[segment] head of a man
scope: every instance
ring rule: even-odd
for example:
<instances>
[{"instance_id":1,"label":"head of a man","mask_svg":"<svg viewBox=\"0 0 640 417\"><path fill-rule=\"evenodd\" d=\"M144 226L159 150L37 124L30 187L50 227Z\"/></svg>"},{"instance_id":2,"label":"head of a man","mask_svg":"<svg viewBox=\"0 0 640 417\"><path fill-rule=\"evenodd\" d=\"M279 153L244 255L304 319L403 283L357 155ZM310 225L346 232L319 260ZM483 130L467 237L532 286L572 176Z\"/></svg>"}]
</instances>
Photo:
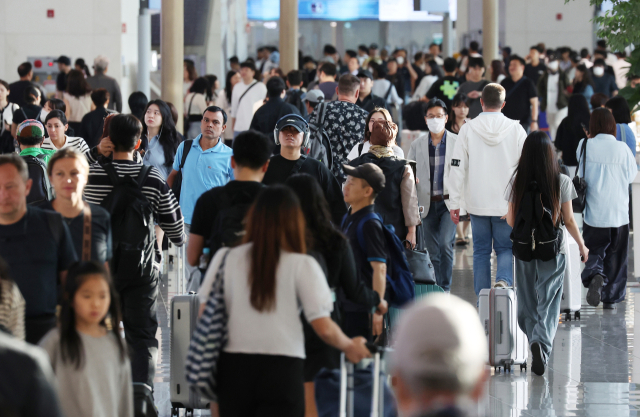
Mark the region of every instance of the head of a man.
<instances>
[{"instance_id":1,"label":"head of a man","mask_svg":"<svg viewBox=\"0 0 640 417\"><path fill-rule=\"evenodd\" d=\"M272 76L267 82L266 86L267 90L267 95L271 100L271 98L282 97L286 91L286 86L284 81L281 77L277 76Z\"/></svg>"},{"instance_id":2,"label":"head of a man","mask_svg":"<svg viewBox=\"0 0 640 417\"><path fill-rule=\"evenodd\" d=\"M469 52L472 53L478 53L479 51L479 43L476 41L471 41L469 47Z\"/></svg>"},{"instance_id":3,"label":"head of a man","mask_svg":"<svg viewBox=\"0 0 640 417\"><path fill-rule=\"evenodd\" d=\"M510 58L509 69L509 73L513 80L519 80L523 76L526 63L524 59L517 55L512 55Z\"/></svg>"},{"instance_id":4,"label":"head of a man","mask_svg":"<svg viewBox=\"0 0 640 417\"><path fill-rule=\"evenodd\" d=\"M345 74L340 77L338 84L337 91L339 100L355 103L359 97L360 79L353 75L349 74Z\"/></svg>"},{"instance_id":5,"label":"head of a man","mask_svg":"<svg viewBox=\"0 0 640 417\"><path fill-rule=\"evenodd\" d=\"M287 86L290 88L298 89L302 86L303 82L303 76L302 71L298 70L291 70L287 75Z\"/></svg>"},{"instance_id":6,"label":"head of a man","mask_svg":"<svg viewBox=\"0 0 640 417\"><path fill-rule=\"evenodd\" d=\"M33 68L31 63L29 62L24 62L18 66L18 71L17 69L20 79L20 80L25 81L25 80L30 82L33 77Z\"/></svg>"},{"instance_id":7,"label":"head of a man","mask_svg":"<svg viewBox=\"0 0 640 417\"><path fill-rule=\"evenodd\" d=\"M383 171L376 165L371 163L367 163L357 167L353 167L349 165L343 165L344 171L348 176L343 189L344 201L353 207L361 207L373 204L378 194L384 189L386 180Z\"/></svg>"},{"instance_id":8,"label":"head of a man","mask_svg":"<svg viewBox=\"0 0 640 417\"><path fill-rule=\"evenodd\" d=\"M21 149L37 147L40 147L44 139L44 128L40 121L29 119L19 124L17 128L17 140L21 148Z\"/></svg>"},{"instance_id":9,"label":"head of a man","mask_svg":"<svg viewBox=\"0 0 640 417\"><path fill-rule=\"evenodd\" d=\"M387 74L389 75L393 75L397 73L398 69L398 62L396 58L390 58L387 62Z\"/></svg>"},{"instance_id":10,"label":"head of a man","mask_svg":"<svg viewBox=\"0 0 640 417\"><path fill-rule=\"evenodd\" d=\"M302 117L292 114L282 117L277 123L275 129L278 140L282 148L299 149L303 146L305 134L309 129L308 123Z\"/></svg>"},{"instance_id":11,"label":"head of a man","mask_svg":"<svg viewBox=\"0 0 640 417\"><path fill-rule=\"evenodd\" d=\"M533 45L535 46L531 46L529 56L533 65L537 65L539 63L540 59L540 52L541 54L540 47L537 45Z\"/></svg>"},{"instance_id":12,"label":"head of a man","mask_svg":"<svg viewBox=\"0 0 640 417\"><path fill-rule=\"evenodd\" d=\"M328 62L324 62L320 70L319 77L320 82L334 82L337 75L337 67L335 64Z\"/></svg>"},{"instance_id":13,"label":"head of a man","mask_svg":"<svg viewBox=\"0 0 640 417\"><path fill-rule=\"evenodd\" d=\"M26 211L27 197L31 189L32 181L29 177L28 168L25 160L16 153L0 155L0 224L12 224L19 220Z\"/></svg>"},{"instance_id":14,"label":"head of a man","mask_svg":"<svg viewBox=\"0 0 640 417\"><path fill-rule=\"evenodd\" d=\"M362 44L358 46L358 56L363 57L368 56L369 50L369 49L366 45Z\"/></svg>"},{"instance_id":15,"label":"head of a man","mask_svg":"<svg viewBox=\"0 0 640 417\"><path fill-rule=\"evenodd\" d=\"M389 364L391 372L396 382L396 393L399 414L408 416L454 408L476 407L482 396L488 376L486 365L488 354L485 332L475 309L471 304L453 295L435 294L418 301L404 313L398 325L395 335L394 352Z\"/></svg>"},{"instance_id":16,"label":"head of a man","mask_svg":"<svg viewBox=\"0 0 640 417\"><path fill-rule=\"evenodd\" d=\"M304 102L308 112L308 114L311 114L319 103L324 102L325 98L324 94L322 90L316 89L312 89L307 92L302 100Z\"/></svg>"},{"instance_id":17,"label":"head of a man","mask_svg":"<svg viewBox=\"0 0 640 417\"><path fill-rule=\"evenodd\" d=\"M348 71L353 74L353 73L359 69L360 65L357 57L350 57L348 61L347 62Z\"/></svg>"},{"instance_id":18,"label":"head of a man","mask_svg":"<svg viewBox=\"0 0 640 417\"><path fill-rule=\"evenodd\" d=\"M357 76L360 81L360 97L367 97L371 92L373 84L373 76L370 71L361 69L358 73Z\"/></svg>"},{"instance_id":19,"label":"head of a man","mask_svg":"<svg viewBox=\"0 0 640 417\"><path fill-rule=\"evenodd\" d=\"M98 73L106 73L108 69L109 64L109 60L106 56L102 55L100 55L94 59L94 70Z\"/></svg>"},{"instance_id":20,"label":"head of a man","mask_svg":"<svg viewBox=\"0 0 640 417\"><path fill-rule=\"evenodd\" d=\"M468 72L471 80L477 82L481 80L484 74L485 70L485 65L484 61L482 57L469 57Z\"/></svg>"},{"instance_id":21,"label":"head of a man","mask_svg":"<svg viewBox=\"0 0 640 417\"><path fill-rule=\"evenodd\" d=\"M450 76L455 74L456 69L457 65L457 61L453 58L449 57L444 60L443 67L446 75Z\"/></svg>"},{"instance_id":22,"label":"head of a man","mask_svg":"<svg viewBox=\"0 0 640 417\"><path fill-rule=\"evenodd\" d=\"M603 76L605 72L605 68L606 64L604 59L600 58L599 58L594 61L593 70L593 76L599 78Z\"/></svg>"},{"instance_id":23,"label":"head of a man","mask_svg":"<svg viewBox=\"0 0 640 417\"><path fill-rule=\"evenodd\" d=\"M437 134L441 133L445 130L445 126L448 119L447 108L446 104L441 100L437 98L434 98L427 103L425 114L425 120L430 132Z\"/></svg>"},{"instance_id":24,"label":"head of a man","mask_svg":"<svg viewBox=\"0 0 640 417\"><path fill-rule=\"evenodd\" d=\"M250 130L241 133L233 140L233 155L231 158L231 165L235 172L243 170L247 170L264 175L268 167L269 161L273 148L273 141L266 135L260 132L254 130Z\"/></svg>"},{"instance_id":25,"label":"head of a man","mask_svg":"<svg viewBox=\"0 0 640 417\"><path fill-rule=\"evenodd\" d=\"M554 74L559 70L559 58L557 54L549 54L548 57L547 69L549 73Z\"/></svg>"},{"instance_id":26,"label":"head of a man","mask_svg":"<svg viewBox=\"0 0 640 417\"><path fill-rule=\"evenodd\" d=\"M482 92L481 103L483 111L487 111L498 112L504 107L506 95L506 91L502 85L495 83L491 83L484 87Z\"/></svg>"},{"instance_id":27,"label":"head of a man","mask_svg":"<svg viewBox=\"0 0 640 417\"><path fill-rule=\"evenodd\" d=\"M127 114L116 114L111 120L109 126L109 138L113 143L115 152L131 152L139 147L141 142L142 124L135 116Z\"/></svg>"},{"instance_id":28,"label":"head of a man","mask_svg":"<svg viewBox=\"0 0 640 417\"><path fill-rule=\"evenodd\" d=\"M244 83L248 84L252 82L254 78L256 73L256 69L255 64L251 61L245 61L240 64L240 71L241 77Z\"/></svg>"},{"instance_id":29,"label":"head of a man","mask_svg":"<svg viewBox=\"0 0 640 417\"><path fill-rule=\"evenodd\" d=\"M62 55L55 61L58 64L58 68L62 73L67 74L71 69L71 59L66 56Z\"/></svg>"},{"instance_id":30,"label":"head of a man","mask_svg":"<svg viewBox=\"0 0 640 417\"><path fill-rule=\"evenodd\" d=\"M438 44L434 43L432 43L429 47L429 53L434 56L434 57L439 55L440 53L440 47Z\"/></svg>"},{"instance_id":31,"label":"head of a man","mask_svg":"<svg viewBox=\"0 0 640 417\"><path fill-rule=\"evenodd\" d=\"M511 47L507 46L506 46L502 48L502 55L504 59L510 58L512 51Z\"/></svg>"},{"instance_id":32,"label":"head of a man","mask_svg":"<svg viewBox=\"0 0 640 417\"><path fill-rule=\"evenodd\" d=\"M226 112L221 108L217 106L210 106L205 109L201 123L201 128L202 138L206 140L210 140L214 141L221 137L226 128L227 116Z\"/></svg>"}]
</instances>

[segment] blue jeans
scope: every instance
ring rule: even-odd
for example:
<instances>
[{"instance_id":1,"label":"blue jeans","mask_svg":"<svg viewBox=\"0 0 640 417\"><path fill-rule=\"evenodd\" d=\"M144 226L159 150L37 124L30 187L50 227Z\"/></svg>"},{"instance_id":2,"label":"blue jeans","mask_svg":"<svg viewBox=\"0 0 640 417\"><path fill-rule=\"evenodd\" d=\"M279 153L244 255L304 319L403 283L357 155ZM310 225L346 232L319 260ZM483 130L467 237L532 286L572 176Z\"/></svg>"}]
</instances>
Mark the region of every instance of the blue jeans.
<instances>
[{"instance_id":1,"label":"blue jeans","mask_svg":"<svg viewBox=\"0 0 640 417\"><path fill-rule=\"evenodd\" d=\"M450 218L450 214L444 201L431 202L427 216L423 220L424 240L424 244L429 253L434 268L437 284L448 292L450 289L452 279L453 257L454 252L453 247L456 229L456 226Z\"/></svg>"},{"instance_id":2,"label":"blue jeans","mask_svg":"<svg viewBox=\"0 0 640 417\"><path fill-rule=\"evenodd\" d=\"M497 216L486 216L470 215L473 240L473 258L474 288L477 296L482 289L491 288L491 257L492 249L496 250L497 258L497 268L496 281L505 281L509 286L513 286L513 266L512 243L510 239L510 234L512 229L505 220Z\"/></svg>"}]
</instances>

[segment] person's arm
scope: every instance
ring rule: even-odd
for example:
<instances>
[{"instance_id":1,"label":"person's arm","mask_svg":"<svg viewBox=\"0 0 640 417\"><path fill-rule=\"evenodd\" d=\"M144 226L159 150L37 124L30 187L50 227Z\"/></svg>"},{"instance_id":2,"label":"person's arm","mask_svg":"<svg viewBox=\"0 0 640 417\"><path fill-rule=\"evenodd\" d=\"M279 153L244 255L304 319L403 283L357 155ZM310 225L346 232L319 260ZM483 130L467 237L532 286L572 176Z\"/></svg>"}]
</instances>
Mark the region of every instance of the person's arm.
<instances>
[{"instance_id":1,"label":"person's arm","mask_svg":"<svg viewBox=\"0 0 640 417\"><path fill-rule=\"evenodd\" d=\"M379 294L375 291L369 288L364 284L363 280L359 279L353 254L349 243L345 240L342 255L342 260L338 274L338 286L342 288L347 298L353 302L369 308L374 307L382 314L386 313L388 306L386 301L380 298Z\"/></svg>"},{"instance_id":2,"label":"person's arm","mask_svg":"<svg viewBox=\"0 0 640 417\"><path fill-rule=\"evenodd\" d=\"M589 250L585 245L581 234L574 217L572 205L572 201L569 201L562 203L561 208L562 213L565 224L567 230L575 240L578 244L582 262L586 262L588 258Z\"/></svg>"},{"instance_id":3,"label":"person's arm","mask_svg":"<svg viewBox=\"0 0 640 417\"><path fill-rule=\"evenodd\" d=\"M187 256L188 262L192 267L198 266L200 257L202 253L204 246L204 237L198 234L190 233L189 236L187 250Z\"/></svg>"},{"instance_id":4,"label":"person's arm","mask_svg":"<svg viewBox=\"0 0 640 417\"><path fill-rule=\"evenodd\" d=\"M372 280L372 286L374 291L377 292L381 300L383 300L386 288L386 280L387 266L385 262L374 261L370 262L373 271ZM373 315L373 335L376 336L382 334L383 319L383 315L377 313Z\"/></svg>"},{"instance_id":5,"label":"person's arm","mask_svg":"<svg viewBox=\"0 0 640 417\"><path fill-rule=\"evenodd\" d=\"M531 99L530 97L531 109L531 131L538 130L538 105L539 107L538 97L532 97Z\"/></svg>"},{"instance_id":6,"label":"person's arm","mask_svg":"<svg viewBox=\"0 0 640 417\"><path fill-rule=\"evenodd\" d=\"M66 98L63 98L63 101L65 105L65 115L67 119L69 119L71 114L70 103Z\"/></svg>"},{"instance_id":7,"label":"person's arm","mask_svg":"<svg viewBox=\"0 0 640 417\"><path fill-rule=\"evenodd\" d=\"M11 128L11 134L14 140L15 139L17 138L17 129L18 125L16 123L12 123Z\"/></svg>"},{"instance_id":8,"label":"person's arm","mask_svg":"<svg viewBox=\"0 0 640 417\"><path fill-rule=\"evenodd\" d=\"M399 95L397 91L395 86L392 86L391 88L391 92L390 97L392 102L398 106L401 106L404 102L404 101Z\"/></svg>"},{"instance_id":9,"label":"person's arm","mask_svg":"<svg viewBox=\"0 0 640 417\"><path fill-rule=\"evenodd\" d=\"M113 94L110 99L114 101L115 103L116 111L119 113L123 112L122 111L122 98L121 91L119 85L117 81L113 80Z\"/></svg>"},{"instance_id":10,"label":"person's arm","mask_svg":"<svg viewBox=\"0 0 640 417\"><path fill-rule=\"evenodd\" d=\"M458 136L452 157L451 166L447 187L449 191L449 199L450 215L453 222L457 225L459 221L460 204L464 182L468 174L468 163L469 159L467 145L467 137L468 125L463 125L459 131Z\"/></svg>"},{"instance_id":11,"label":"person's arm","mask_svg":"<svg viewBox=\"0 0 640 417\"><path fill-rule=\"evenodd\" d=\"M230 113L231 121L231 125L232 131L235 131L235 125L238 108L239 102L239 91L237 88L239 84L236 84L232 90L231 109Z\"/></svg>"},{"instance_id":12,"label":"person's arm","mask_svg":"<svg viewBox=\"0 0 640 417\"><path fill-rule=\"evenodd\" d=\"M149 175L148 180L153 180L155 198L151 199L154 216L159 226L165 233L168 239L176 245L180 246L184 244L186 239L186 235L184 229L184 219L180 208L179 203L167 183L160 179L163 177L157 169L152 167Z\"/></svg>"},{"instance_id":13,"label":"person's arm","mask_svg":"<svg viewBox=\"0 0 640 417\"><path fill-rule=\"evenodd\" d=\"M408 232L406 240L410 242L412 249L416 244L416 226L421 223L421 220L419 210L417 190L415 183L415 179L411 167L407 165L401 181L401 199L405 224L408 228Z\"/></svg>"},{"instance_id":14,"label":"person's arm","mask_svg":"<svg viewBox=\"0 0 640 417\"><path fill-rule=\"evenodd\" d=\"M508 202L508 212L506 216L506 221L509 226L513 228L515 223L515 219L514 206L512 202Z\"/></svg>"},{"instance_id":15,"label":"person's arm","mask_svg":"<svg viewBox=\"0 0 640 417\"><path fill-rule=\"evenodd\" d=\"M167 178L167 184L170 186L168 187L173 187L173 184L175 180L175 178L178 173L179 172L174 169L172 169L172 170L168 177Z\"/></svg>"},{"instance_id":16,"label":"person's arm","mask_svg":"<svg viewBox=\"0 0 640 417\"><path fill-rule=\"evenodd\" d=\"M347 359L353 363L358 363L365 358L370 357L370 353L366 345L366 339L362 337L356 337L352 339L348 338L342 331L338 325L330 317L321 317L310 322L310 323L317 335L327 344L345 353Z\"/></svg>"}]
</instances>

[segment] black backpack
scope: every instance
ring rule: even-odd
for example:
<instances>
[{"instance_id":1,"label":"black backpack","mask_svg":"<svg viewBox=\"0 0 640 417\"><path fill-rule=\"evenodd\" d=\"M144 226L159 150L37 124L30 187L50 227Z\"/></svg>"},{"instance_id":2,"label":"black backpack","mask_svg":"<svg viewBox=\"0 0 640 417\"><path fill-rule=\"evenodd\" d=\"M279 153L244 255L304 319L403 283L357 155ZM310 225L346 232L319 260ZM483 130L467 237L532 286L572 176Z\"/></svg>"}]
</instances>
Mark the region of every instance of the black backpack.
<instances>
[{"instance_id":1,"label":"black backpack","mask_svg":"<svg viewBox=\"0 0 640 417\"><path fill-rule=\"evenodd\" d=\"M327 103L321 103L317 105L318 117L318 125L309 124L310 132L310 136L309 145L306 152L306 155L323 163L330 170L332 169L333 161L332 149L329 138L324 128L324 122Z\"/></svg>"},{"instance_id":2,"label":"black backpack","mask_svg":"<svg viewBox=\"0 0 640 417\"><path fill-rule=\"evenodd\" d=\"M101 204L111 215L113 250L113 258L111 262L111 272L118 279L139 279L151 271L152 258L145 259L144 249L155 240L155 234L153 210L151 204L142 191L142 186L148 177L151 167L143 165L136 179L128 174L120 178L113 164L108 163L103 166L113 185L113 189L105 198Z\"/></svg>"},{"instance_id":3,"label":"black backpack","mask_svg":"<svg viewBox=\"0 0 640 417\"><path fill-rule=\"evenodd\" d=\"M530 184L529 189L525 192L515 219L515 223L510 237L513 244L513 255L518 259L527 262L536 259L543 261L548 261L555 258L560 252L563 241L563 231L558 225L559 221L554 225L551 210L543 205L543 197L535 181Z\"/></svg>"},{"instance_id":4,"label":"black backpack","mask_svg":"<svg viewBox=\"0 0 640 417\"><path fill-rule=\"evenodd\" d=\"M252 202L246 204L244 203L234 204L226 189L223 189L216 201L218 212L213 224L210 239L211 259L217 250L223 247L234 247L240 244L245 233L245 227L244 220L245 216L252 204Z\"/></svg>"},{"instance_id":5,"label":"black backpack","mask_svg":"<svg viewBox=\"0 0 640 417\"><path fill-rule=\"evenodd\" d=\"M47 154L40 154L36 156L28 155L21 156L27 164L29 173L29 177L32 181L31 191L27 197L27 203L33 205L40 206L53 199L54 197L54 190L49 180L49 177L47 171L47 164L43 161Z\"/></svg>"}]
</instances>

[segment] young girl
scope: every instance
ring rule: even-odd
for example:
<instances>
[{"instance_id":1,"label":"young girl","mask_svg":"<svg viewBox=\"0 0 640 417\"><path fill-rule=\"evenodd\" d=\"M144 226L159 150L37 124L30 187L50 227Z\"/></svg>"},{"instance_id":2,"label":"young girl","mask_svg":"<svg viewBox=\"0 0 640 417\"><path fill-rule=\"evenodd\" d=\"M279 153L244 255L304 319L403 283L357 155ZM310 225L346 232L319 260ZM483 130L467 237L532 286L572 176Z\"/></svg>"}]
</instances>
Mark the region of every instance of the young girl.
<instances>
[{"instance_id":1,"label":"young girl","mask_svg":"<svg viewBox=\"0 0 640 417\"><path fill-rule=\"evenodd\" d=\"M567 237L564 237L564 246L555 258L548 261L533 259L529 263L515 258L518 308L518 324L528 337L532 355L532 371L538 375L543 375L552 347L557 328L561 302L566 259ZM512 228L523 198L531 183L535 181L541 193L544 207L551 211L554 224L559 225L563 219L567 229L578 244L583 263L587 261L589 251L585 245L573 215L572 201L577 195L571 179L564 174L560 174L558 160L551 141L545 132L535 131L528 136L524 144L519 163L511 183L511 190L507 190L506 198L509 203L507 222Z\"/></svg>"},{"instance_id":2,"label":"young girl","mask_svg":"<svg viewBox=\"0 0 640 417\"><path fill-rule=\"evenodd\" d=\"M58 391L64 413L68 417L96 416L113 417L133 417L133 393L130 364L126 352L124 342L118 333L117 323L121 321L116 291L107 272L102 265L94 262L83 262L72 266L69 270L64 288L62 307L58 328L50 331L39 344L49 355L59 386L65 388ZM112 329L107 323L107 319L114 324Z\"/></svg>"}]
</instances>

